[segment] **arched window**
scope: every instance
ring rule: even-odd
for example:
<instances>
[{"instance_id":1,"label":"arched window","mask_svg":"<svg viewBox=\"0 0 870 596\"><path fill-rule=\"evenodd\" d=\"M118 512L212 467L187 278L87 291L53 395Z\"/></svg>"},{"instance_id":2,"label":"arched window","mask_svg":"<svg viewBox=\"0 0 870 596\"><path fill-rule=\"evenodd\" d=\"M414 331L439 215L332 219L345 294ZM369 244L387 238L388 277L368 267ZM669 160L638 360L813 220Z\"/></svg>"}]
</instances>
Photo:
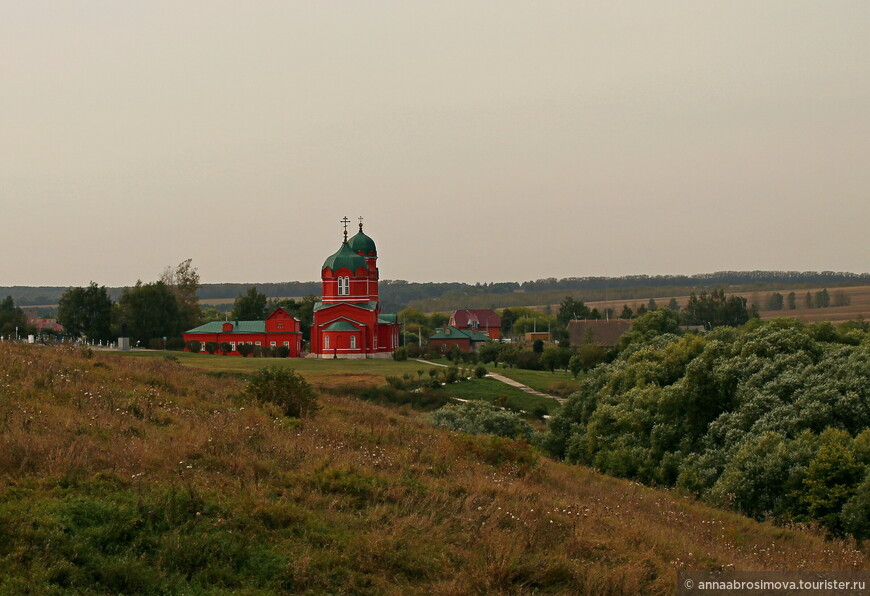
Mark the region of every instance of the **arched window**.
<instances>
[{"instance_id":1,"label":"arched window","mask_svg":"<svg viewBox=\"0 0 870 596\"><path fill-rule=\"evenodd\" d=\"M350 349L356 349L356 336L351 336L350 339Z\"/></svg>"},{"instance_id":2,"label":"arched window","mask_svg":"<svg viewBox=\"0 0 870 596\"><path fill-rule=\"evenodd\" d=\"M324 339L324 349L326 349L328 350L330 346L328 345L330 344L329 339L330 339L329 336L325 336Z\"/></svg>"}]
</instances>

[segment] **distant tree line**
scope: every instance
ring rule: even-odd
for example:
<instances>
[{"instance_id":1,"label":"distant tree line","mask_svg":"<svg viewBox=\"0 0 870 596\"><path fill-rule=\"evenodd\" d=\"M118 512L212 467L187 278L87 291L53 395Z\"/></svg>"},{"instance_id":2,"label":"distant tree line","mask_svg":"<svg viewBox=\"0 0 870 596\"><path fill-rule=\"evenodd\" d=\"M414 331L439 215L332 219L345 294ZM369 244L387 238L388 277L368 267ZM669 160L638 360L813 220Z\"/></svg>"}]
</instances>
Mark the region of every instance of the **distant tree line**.
<instances>
[{"instance_id":1,"label":"distant tree line","mask_svg":"<svg viewBox=\"0 0 870 596\"><path fill-rule=\"evenodd\" d=\"M810 292L803 294L800 304L806 309L848 306L851 304L851 298L844 290L836 290L831 293L825 288L814 293ZM774 292L768 295L765 301L764 306L766 310L774 311L783 310L794 310L798 308L798 300L797 293L793 291L784 296L779 292Z\"/></svg>"},{"instance_id":2,"label":"distant tree line","mask_svg":"<svg viewBox=\"0 0 870 596\"><path fill-rule=\"evenodd\" d=\"M415 301L443 298L461 298L478 296L505 295L518 292L533 293L551 291L611 291L642 288L658 289L675 288L699 289L712 287L744 285L763 289L764 285L773 284L778 285L831 286L849 284L861 285L870 283L870 273L795 271L723 271L714 273L691 275L634 275L618 277L576 277L539 279L534 281L489 283L433 282L420 283L401 280L384 280L380 282L382 306L387 311L397 311ZM320 281L249 284L240 283L202 284L196 295L201 299L232 298L255 286L266 295L276 297L300 297L313 294L320 295ZM0 287L0 295L10 294L19 305L56 304L61 296L70 287L15 287ZM118 300L124 288L106 288L111 300ZM632 296L613 295L614 300ZM648 293L657 296L669 295Z\"/></svg>"}]
</instances>

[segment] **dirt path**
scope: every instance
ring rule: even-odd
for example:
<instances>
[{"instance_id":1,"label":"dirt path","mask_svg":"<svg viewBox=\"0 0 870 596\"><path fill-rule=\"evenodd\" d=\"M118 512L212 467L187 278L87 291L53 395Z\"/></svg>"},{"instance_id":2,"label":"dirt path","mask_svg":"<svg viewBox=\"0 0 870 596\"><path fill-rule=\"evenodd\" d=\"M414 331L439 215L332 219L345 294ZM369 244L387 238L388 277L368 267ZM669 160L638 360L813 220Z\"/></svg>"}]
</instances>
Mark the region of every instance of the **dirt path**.
<instances>
[{"instance_id":1,"label":"dirt path","mask_svg":"<svg viewBox=\"0 0 870 596\"><path fill-rule=\"evenodd\" d=\"M561 404L568 400L565 398L540 392L530 387L519 382L494 372L489 372L486 376L521 390L529 394L557 400L556 401ZM432 366L447 367L447 365L437 363L421 359L414 359L418 362Z\"/></svg>"}]
</instances>

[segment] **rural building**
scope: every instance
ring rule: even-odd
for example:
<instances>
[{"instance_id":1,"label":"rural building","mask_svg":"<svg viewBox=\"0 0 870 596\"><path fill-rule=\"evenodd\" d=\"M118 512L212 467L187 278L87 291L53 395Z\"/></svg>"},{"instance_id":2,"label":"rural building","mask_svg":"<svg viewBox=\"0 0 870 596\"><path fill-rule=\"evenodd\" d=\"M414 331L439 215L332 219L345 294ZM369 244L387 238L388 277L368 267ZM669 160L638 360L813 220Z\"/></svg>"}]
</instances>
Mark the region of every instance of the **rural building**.
<instances>
[{"instance_id":1,"label":"rural building","mask_svg":"<svg viewBox=\"0 0 870 596\"><path fill-rule=\"evenodd\" d=\"M282 308L278 308L263 321L240 321L210 322L183 333L184 342L195 341L201 342L200 352L206 352L206 343L213 342L218 345L217 353L224 353L220 348L221 344L226 343L232 348L225 354L239 355L238 346L242 344L271 348L286 346L289 350L289 357L298 357L301 351L302 335L300 321L287 312Z\"/></svg>"},{"instance_id":2,"label":"rural building","mask_svg":"<svg viewBox=\"0 0 870 596\"><path fill-rule=\"evenodd\" d=\"M344 239L337 252L327 258L321 268L322 288L322 299L314 306L314 319L311 331L311 353L321 358L390 358L399 344L399 327L396 314L382 314L379 303L377 252L374 241L363 233L363 223L359 222L359 232L348 241L347 234L347 218L344 218Z\"/></svg>"},{"instance_id":3,"label":"rural building","mask_svg":"<svg viewBox=\"0 0 870 596\"><path fill-rule=\"evenodd\" d=\"M461 330L466 330L477 331L485 334L491 339L496 340L500 338L501 317L492 309L460 309L452 312L448 325Z\"/></svg>"},{"instance_id":4,"label":"rural building","mask_svg":"<svg viewBox=\"0 0 870 596\"><path fill-rule=\"evenodd\" d=\"M578 347L582 345L591 343L606 347L616 346L623 334L629 330L632 324L632 320L618 319L609 320L573 320L569 322L567 327L571 347Z\"/></svg>"},{"instance_id":5,"label":"rural building","mask_svg":"<svg viewBox=\"0 0 870 596\"><path fill-rule=\"evenodd\" d=\"M492 340L484 333L471 329L460 329L454 326L448 326L436 329L436 333L429 337L429 342L430 346L437 349L442 353L448 351L452 346L456 346L461 350L465 352L477 351L481 343Z\"/></svg>"},{"instance_id":6,"label":"rural building","mask_svg":"<svg viewBox=\"0 0 870 596\"><path fill-rule=\"evenodd\" d=\"M390 358L399 344L399 327L396 314L382 314L379 303L377 252L374 241L363 233L361 220L358 233L348 240L347 235L347 217L345 220L344 240L338 251L326 259L321 270L322 286L322 299L314 305L314 319L311 331L311 354L321 358ZM226 354L239 355L237 348L241 343L267 347L288 346L291 357L299 357L302 350L301 322L282 308L278 308L264 321L232 321L208 323L183 333L185 343L194 340L201 341L204 352L206 342L227 343L231 348Z\"/></svg>"},{"instance_id":7,"label":"rural building","mask_svg":"<svg viewBox=\"0 0 870 596\"><path fill-rule=\"evenodd\" d=\"M523 335L526 342L533 342L539 340L546 342L548 342L551 340L550 331L537 332L533 331L534 332L527 332Z\"/></svg>"}]
</instances>

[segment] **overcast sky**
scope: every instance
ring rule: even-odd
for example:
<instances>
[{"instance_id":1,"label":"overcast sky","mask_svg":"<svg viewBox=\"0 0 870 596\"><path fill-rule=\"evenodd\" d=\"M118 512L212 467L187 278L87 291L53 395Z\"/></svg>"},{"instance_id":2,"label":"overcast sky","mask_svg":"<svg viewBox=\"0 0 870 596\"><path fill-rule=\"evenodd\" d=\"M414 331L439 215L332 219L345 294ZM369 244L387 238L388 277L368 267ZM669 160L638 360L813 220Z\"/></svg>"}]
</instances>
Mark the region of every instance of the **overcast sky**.
<instances>
[{"instance_id":1,"label":"overcast sky","mask_svg":"<svg viewBox=\"0 0 870 596\"><path fill-rule=\"evenodd\" d=\"M257 282L319 279L321 262L341 244L341 217L365 216L366 232L378 243L381 278L417 281L498 281L593 275L656 274L760 269L869 271L870 260L870 1L745 1L701 2L394 1L74 1L0 1L0 285L121 285L156 279L163 267L191 257L204 282Z\"/></svg>"}]
</instances>

